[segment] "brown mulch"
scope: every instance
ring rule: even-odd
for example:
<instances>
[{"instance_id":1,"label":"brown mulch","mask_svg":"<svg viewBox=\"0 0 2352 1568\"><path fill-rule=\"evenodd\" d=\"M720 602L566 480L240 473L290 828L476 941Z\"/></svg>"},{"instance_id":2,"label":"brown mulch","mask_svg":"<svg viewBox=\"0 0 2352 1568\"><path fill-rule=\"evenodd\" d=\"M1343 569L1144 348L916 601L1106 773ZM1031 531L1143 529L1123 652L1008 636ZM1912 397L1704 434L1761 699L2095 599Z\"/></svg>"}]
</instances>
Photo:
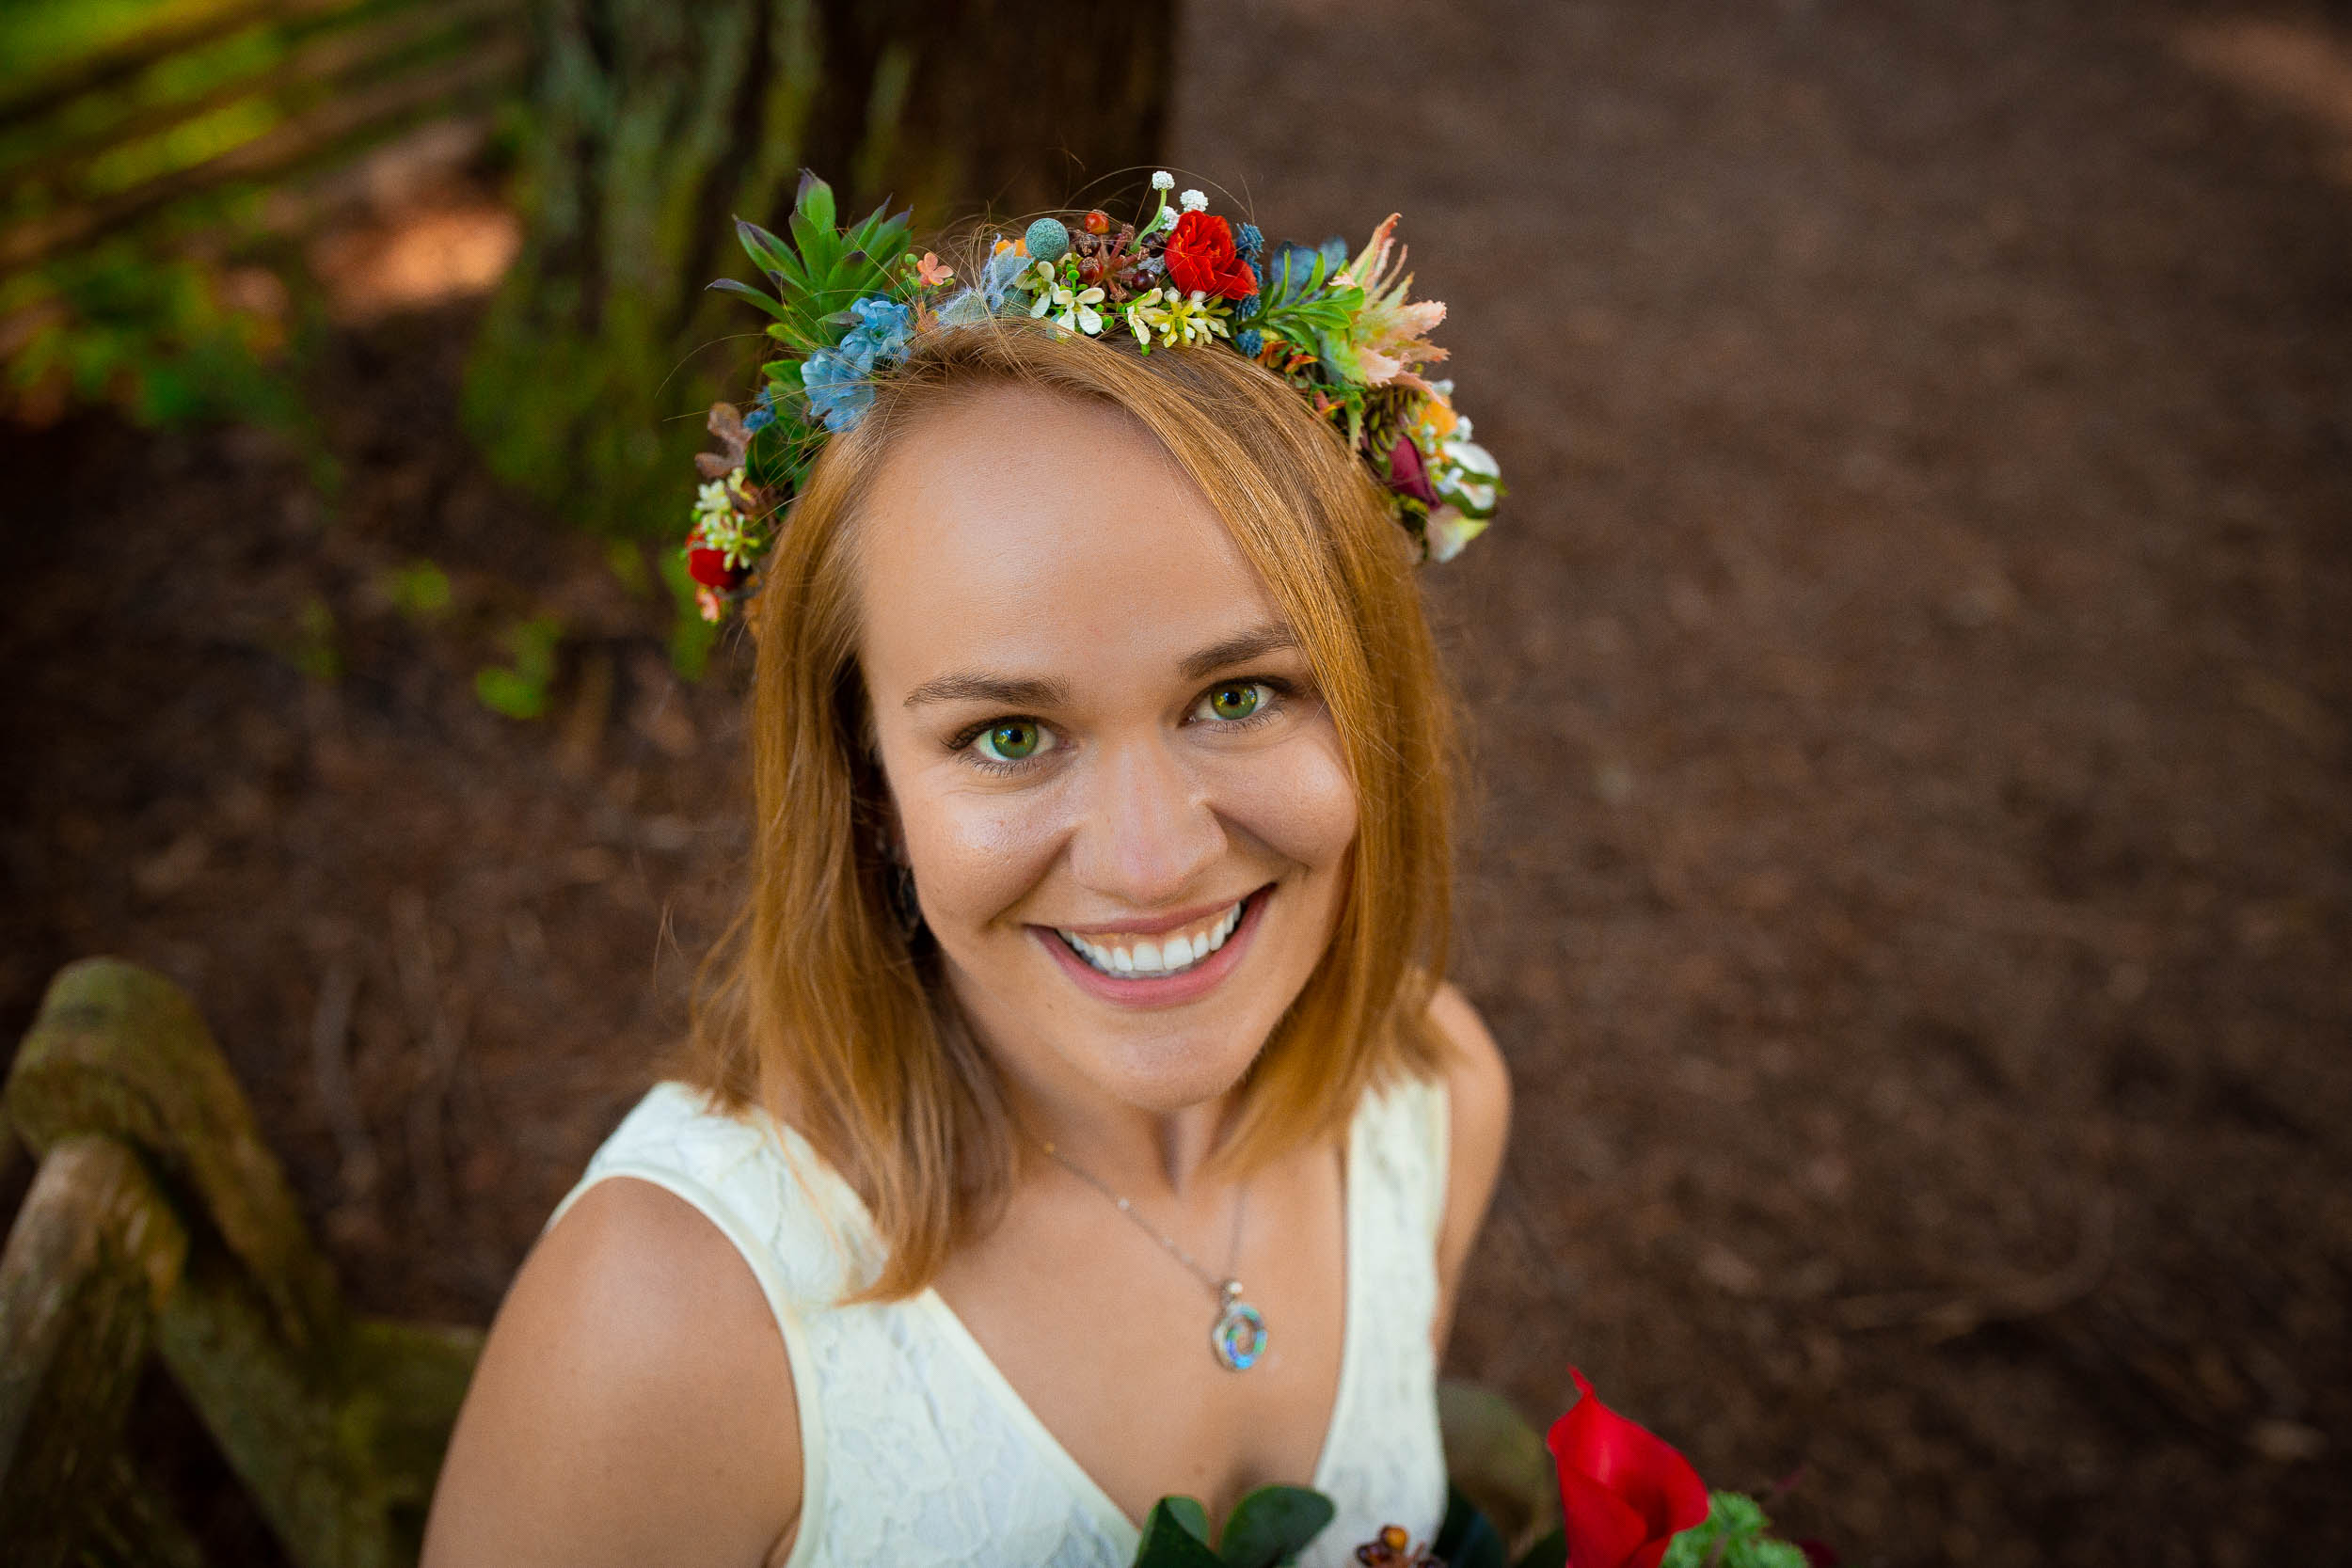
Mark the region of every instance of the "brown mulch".
<instances>
[{"instance_id":1,"label":"brown mulch","mask_svg":"<svg viewBox=\"0 0 2352 1568\"><path fill-rule=\"evenodd\" d=\"M1478 735L1483 798L1465 884L1457 969L1510 1053L1520 1095L1514 1148L1450 1363L1547 1418L1565 1404L1571 1363L1725 1486L1797 1481L1777 1511L1855 1562L2256 1563L2352 1556L2342 1498L2352 1440L2352 130L2191 64L2183 26L2243 26L2242 13L2064 0L1464 5L1196 0L1184 34L1174 159L1249 188L1269 234L1351 233L1403 207L1424 292L1448 300L1464 402L1515 486L1497 532L1431 581ZM484 1322L547 1212L675 1037L691 963L719 928L741 851L736 661L690 687L665 665L666 605L616 578L601 547L497 491L466 453L450 408L469 318L458 309L343 334L320 382L342 483L321 494L291 452L255 435L144 436L101 418L0 436L7 515L0 693L0 1029L13 1039L57 963L106 950L158 965L200 999L356 1297L373 1310ZM525 725L485 712L471 689L507 626L545 612L568 628L551 716ZM401 610L392 575L429 556L455 586L438 620ZM2323 11L2283 11L2284 36L2352 52Z\"/></svg>"}]
</instances>

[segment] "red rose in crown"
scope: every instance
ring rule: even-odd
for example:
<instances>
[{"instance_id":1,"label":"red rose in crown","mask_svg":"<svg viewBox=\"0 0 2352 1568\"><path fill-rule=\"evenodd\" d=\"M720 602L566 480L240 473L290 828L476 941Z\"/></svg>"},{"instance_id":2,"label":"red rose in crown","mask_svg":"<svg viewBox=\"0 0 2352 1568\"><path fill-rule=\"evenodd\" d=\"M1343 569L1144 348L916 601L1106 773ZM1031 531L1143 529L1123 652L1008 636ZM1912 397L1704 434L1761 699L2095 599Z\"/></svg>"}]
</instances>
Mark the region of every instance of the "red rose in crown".
<instances>
[{"instance_id":1,"label":"red rose in crown","mask_svg":"<svg viewBox=\"0 0 2352 1568\"><path fill-rule=\"evenodd\" d=\"M1235 301L1259 293L1258 277L1248 264L1241 261L1227 219L1197 210L1181 214L1165 244L1164 258L1168 277L1179 291Z\"/></svg>"}]
</instances>

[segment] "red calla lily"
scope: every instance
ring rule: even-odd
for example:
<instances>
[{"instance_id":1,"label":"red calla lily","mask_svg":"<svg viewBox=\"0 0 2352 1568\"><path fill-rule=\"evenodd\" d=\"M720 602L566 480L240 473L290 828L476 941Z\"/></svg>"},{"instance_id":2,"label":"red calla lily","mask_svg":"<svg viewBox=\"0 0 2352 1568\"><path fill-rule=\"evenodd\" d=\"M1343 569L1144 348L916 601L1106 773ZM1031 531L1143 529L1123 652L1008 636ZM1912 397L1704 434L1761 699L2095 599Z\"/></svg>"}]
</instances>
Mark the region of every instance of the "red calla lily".
<instances>
[{"instance_id":1,"label":"red calla lily","mask_svg":"<svg viewBox=\"0 0 2352 1568\"><path fill-rule=\"evenodd\" d=\"M1546 1443L1555 1461L1562 1494L1569 1568L1657 1568L1673 1536L1704 1521L1710 1511L1707 1490L1696 1472L1674 1447L1602 1404L1579 1370L1570 1370L1581 1398L1551 1428Z\"/></svg>"}]
</instances>

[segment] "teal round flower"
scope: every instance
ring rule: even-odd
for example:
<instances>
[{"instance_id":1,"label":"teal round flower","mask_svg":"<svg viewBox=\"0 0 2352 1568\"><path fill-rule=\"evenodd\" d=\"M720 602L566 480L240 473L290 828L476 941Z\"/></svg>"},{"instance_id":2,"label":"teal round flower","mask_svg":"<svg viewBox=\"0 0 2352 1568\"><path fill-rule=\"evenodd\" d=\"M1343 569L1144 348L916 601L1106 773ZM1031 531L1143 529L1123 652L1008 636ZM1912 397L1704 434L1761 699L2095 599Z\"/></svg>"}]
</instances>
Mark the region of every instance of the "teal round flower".
<instances>
[{"instance_id":1,"label":"teal round flower","mask_svg":"<svg viewBox=\"0 0 2352 1568\"><path fill-rule=\"evenodd\" d=\"M1057 261L1069 250L1069 239L1066 228L1060 220L1053 217L1041 217L1034 221L1025 232L1025 245L1031 261L1049 262Z\"/></svg>"}]
</instances>

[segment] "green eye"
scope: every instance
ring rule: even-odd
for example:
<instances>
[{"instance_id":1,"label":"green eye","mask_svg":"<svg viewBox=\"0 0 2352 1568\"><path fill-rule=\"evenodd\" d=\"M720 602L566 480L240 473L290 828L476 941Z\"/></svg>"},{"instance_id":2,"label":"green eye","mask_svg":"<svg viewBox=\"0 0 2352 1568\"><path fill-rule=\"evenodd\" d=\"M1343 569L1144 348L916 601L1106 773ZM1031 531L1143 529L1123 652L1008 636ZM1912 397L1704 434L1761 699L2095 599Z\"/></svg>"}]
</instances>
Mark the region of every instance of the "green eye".
<instances>
[{"instance_id":1,"label":"green eye","mask_svg":"<svg viewBox=\"0 0 2352 1568\"><path fill-rule=\"evenodd\" d=\"M1028 721L1009 721L991 727L976 738L982 754L992 760L1009 762L1025 760L1034 754L1042 743L1042 731L1036 722Z\"/></svg>"},{"instance_id":2,"label":"green eye","mask_svg":"<svg viewBox=\"0 0 2352 1568\"><path fill-rule=\"evenodd\" d=\"M1206 700L1209 710L1219 720L1233 721L1248 718L1263 705L1264 688L1258 683L1233 683L1212 689Z\"/></svg>"}]
</instances>

